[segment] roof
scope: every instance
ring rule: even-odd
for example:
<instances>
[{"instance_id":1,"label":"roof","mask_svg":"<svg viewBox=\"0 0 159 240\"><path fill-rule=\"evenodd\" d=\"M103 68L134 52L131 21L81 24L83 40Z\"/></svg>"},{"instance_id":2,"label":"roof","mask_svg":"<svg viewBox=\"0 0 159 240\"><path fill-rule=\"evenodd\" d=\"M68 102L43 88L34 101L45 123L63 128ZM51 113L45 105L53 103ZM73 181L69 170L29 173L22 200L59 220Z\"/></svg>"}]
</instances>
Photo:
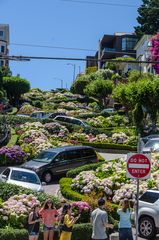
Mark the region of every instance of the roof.
<instances>
[{"instance_id":1,"label":"roof","mask_svg":"<svg viewBox=\"0 0 159 240\"><path fill-rule=\"evenodd\" d=\"M15 170L20 171L34 173L35 175L35 171L34 171L27 169L19 167L6 167L9 168L12 170Z\"/></svg>"},{"instance_id":2,"label":"roof","mask_svg":"<svg viewBox=\"0 0 159 240\"><path fill-rule=\"evenodd\" d=\"M93 147L85 146L62 146L64 147L51 148L43 151L47 151L58 152L56 153L63 151L72 150L81 149L86 148L84 149L88 148L92 148Z\"/></svg>"}]
</instances>

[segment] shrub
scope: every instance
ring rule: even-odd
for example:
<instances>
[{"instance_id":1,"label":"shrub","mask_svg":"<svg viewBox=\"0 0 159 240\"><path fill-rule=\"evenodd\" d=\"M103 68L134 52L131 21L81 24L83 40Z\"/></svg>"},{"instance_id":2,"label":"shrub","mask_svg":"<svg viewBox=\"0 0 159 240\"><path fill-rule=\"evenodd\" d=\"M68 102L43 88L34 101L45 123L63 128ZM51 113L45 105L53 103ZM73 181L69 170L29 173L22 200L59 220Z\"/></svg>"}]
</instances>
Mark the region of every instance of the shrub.
<instances>
[{"instance_id":1,"label":"shrub","mask_svg":"<svg viewBox=\"0 0 159 240\"><path fill-rule=\"evenodd\" d=\"M79 201L77 202L75 202L71 203L72 209L75 216L79 216L78 215L80 212L80 217L77 223L88 223L90 220L90 211L91 209L88 203L87 202Z\"/></svg>"},{"instance_id":2,"label":"shrub","mask_svg":"<svg viewBox=\"0 0 159 240\"><path fill-rule=\"evenodd\" d=\"M18 124L19 126L19 124L23 124L27 122L39 122L44 123L51 122L54 120L47 118L49 119L40 119L28 117L21 117L14 115L7 115L9 116L5 116L5 118L8 124L9 125L13 127L14 127ZM2 115L0 115L0 125L3 124L4 120L4 116Z\"/></svg>"},{"instance_id":3,"label":"shrub","mask_svg":"<svg viewBox=\"0 0 159 240\"><path fill-rule=\"evenodd\" d=\"M59 204L59 199L56 197L48 195L44 193L38 192L25 188L15 185L4 183L0 183L0 198L4 199L2 200L4 201L8 200L11 196L23 194L28 194L26 195L33 194L42 204L46 199L51 198L57 207Z\"/></svg>"},{"instance_id":4,"label":"shrub","mask_svg":"<svg viewBox=\"0 0 159 240\"><path fill-rule=\"evenodd\" d=\"M90 205L92 209L96 209L94 208L98 207L98 199L102 197L101 193L98 193L94 191L90 194L85 195L83 199ZM110 202L111 201L106 201L105 206L105 208L109 215L114 219L118 219L117 208L118 210L118 205Z\"/></svg>"},{"instance_id":5,"label":"shrub","mask_svg":"<svg viewBox=\"0 0 159 240\"><path fill-rule=\"evenodd\" d=\"M7 113L9 115L15 115L17 113L18 109L15 107L13 107L11 112Z\"/></svg>"},{"instance_id":6,"label":"shrub","mask_svg":"<svg viewBox=\"0 0 159 240\"><path fill-rule=\"evenodd\" d=\"M77 201L81 201L83 199L83 195L72 190L71 187L72 179L70 178L62 178L61 180L60 178L59 185L60 183L60 188L62 195L66 198L70 200Z\"/></svg>"},{"instance_id":7,"label":"shrub","mask_svg":"<svg viewBox=\"0 0 159 240\"><path fill-rule=\"evenodd\" d=\"M28 240L28 233L26 229L17 229L7 228L5 229L0 229L0 240ZM79 240L83 239L87 240L91 240L92 227L91 224L87 223L88 224L84 223L85 224L75 224L73 228L72 238L70 239L75 240ZM39 240L43 240L43 235L44 234L40 233ZM58 240L59 239L57 235L57 233L54 240Z\"/></svg>"},{"instance_id":8,"label":"shrub","mask_svg":"<svg viewBox=\"0 0 159 240\"><path fill-rule=\"evenodd\" d=\"M83 224L76 224L73 229L72 238L70 239L75 240L79 240L83 239L85 240L89 240L91 239L92 229L92 225L88 223L87 224L85 223Z\"/></svg>"},{"instance_id":9,"label":"shrub","mask_svg":"<svg viewBox=\"0 0 159 240\"><path fill-rule=\"evenodd\" d=\"M33 106L37 107L38 108L42 108L43 104L42 101L38 100L34 101L33 102Z\"/></svg>"},{"instance_id":10,"label":"shrub","mask_svg":"<svg viewBox=\"0 0 159 240\"><path fill-rule=\"evenodd\" d=\"M0 163L1 167L3 165L15 165L20 164L24 162L28 159L28 155L23 151L21 149L19 146L15 146L11 147L2 147L0 150Z\"/></svg>"},{"instance_id":11,"label":"shrub","mask_svg":"<svg viewBox=\"0 0 159 240\"><path fill-rule=\"evenodd\" d=\"M11 137L7 145L7 147L11 147L15 145L16 145L18 137L18 136L13 128L11 128Z\"/></svg>"},{"instance_id":12,"label":"shrub","mask_svg":"<svg viewBox=\"0 0 159 240\"><path fill-rule=\"evenodd\" d=\"M5 202L3 204L0 213L0 227L4 227L7 225L14 228L20 228L18 229L24 228L28 215L35 203L36 204L40 204L40 203L35 196L31 194L29 195L23 194L21 195L15 195L11 197Z\"/></svg>"},{"instance_id":13,"label":"shrub","mask_svg":"<svg viewBox=\"0 0 159 240\"><path fill-rule=\"evenodd\" d=\"M26 230L24 229L17 229L7 228L5 229L0 229L0 240L23 240L21 239L25 240L28 240L28 234Z\"/></svg>"},{"instance_id":14,"label":"shrub","mask_svg":"<svg viewBox=\"0 0 159 240\"><path fill-rule=\"evenodd\" d=\"M95 170L100 166L102 165L102 162L99 163L91 164L90 164L79 167L71 170L67 172L66 176L69 178L73 178L77 176L80 172L84 171Z\"/></svg>"},{"instance_id":15,"label":"shrub","mask_svg":"<svg viewBox=\"0 0 159 240\"><path fill-rule=\"evenodd\" d=\"M137 147L135 146L128 145L124 144L120 144L106 143L92 142L94 143L86 142L82 142L83 145L91 146L95 148L104 149L116 149L121 150L136 151L137 149Z\"/></svg>"}]
</instances>

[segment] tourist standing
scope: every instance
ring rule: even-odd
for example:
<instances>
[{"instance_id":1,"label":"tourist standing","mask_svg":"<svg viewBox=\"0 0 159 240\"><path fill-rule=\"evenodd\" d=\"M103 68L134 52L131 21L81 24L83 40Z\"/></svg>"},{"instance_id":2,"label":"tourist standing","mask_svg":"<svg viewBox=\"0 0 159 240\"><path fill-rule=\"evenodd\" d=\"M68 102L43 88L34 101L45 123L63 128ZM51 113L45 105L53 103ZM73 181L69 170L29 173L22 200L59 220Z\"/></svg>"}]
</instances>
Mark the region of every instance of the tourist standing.
<instances>
[{"instance_id":1,"label":"tourist standing","mask_svg":"<svg viewBox=\"0 0 159 240\"><path fill-rule=\"evenodd\" d=\"M44 238L44 240L53 240L54 235L54 231L55 225L58 215L58 213L55 207L54 206L53 201L50 199L48 199L44 204L43 208L40 210L39 214L41 215L43 222Z\"/></svg>"},{"instance_id":2,"label":"tourist standing","mask_svg":"<svg viewBox=\"0 0 159 240\"><path fill-rule=\"evenodd\" d=\"M40 205L39 204L35 204L32 209L31 213L29 215L28 222L28 226L29 240L37 240L39 235L40 225L40 221L41 221L39 213L40 207Z\"/></svg>"},{"instance_id":3,"label":"tourist standing","mask_svg":"<svg viewBox=\"0 0 159 240\"><path fill-rule=\"evenodd\" d=\"M130 208L129 201L128 199L125 199L121 201L119 205L118 213L120 217L119 226L119 240L133 240L132 230L131 221L131 212Z\"/></svg>"},{"instance_id":4,"label":"tourist standing","mask_svg":"<svg viewBox=\"0 0 159 240\"><path fill-rule=\"evenodd\" d=\"M113 226L112 224L108 224L108 217L107 213L104 208L105 206L105 200L102 198L101 197L98 201L98 208L95 209L91 214L91 222L93 226L92 239L95 240L107 240L108 238L106 232L106 228L113 228Z\"/></svg>"},{"instance_id":5,"label":"tourist standing","mask_svg":"<svg viewBox=\"0 0 159 240\"><path fill-rule=\"evenodd\" d=\"M76 216L78 217L74 217L72 216L72 212L71 205L69 204L65 204L63 208L61 221L62 225L62 229L60 230L62 230L60 238L60 240L71 240L72 232L73 225L75 224L78 219L79 219L80 215Z\"/></svg>"}]
</instances>

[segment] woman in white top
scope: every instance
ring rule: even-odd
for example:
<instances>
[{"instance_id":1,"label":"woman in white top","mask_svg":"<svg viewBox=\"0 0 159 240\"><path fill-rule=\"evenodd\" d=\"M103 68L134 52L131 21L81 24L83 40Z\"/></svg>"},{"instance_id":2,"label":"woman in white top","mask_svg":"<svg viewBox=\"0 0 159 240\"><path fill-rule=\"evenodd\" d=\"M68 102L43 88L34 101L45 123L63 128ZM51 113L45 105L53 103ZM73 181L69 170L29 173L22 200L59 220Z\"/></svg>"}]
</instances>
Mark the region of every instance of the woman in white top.
<instances>
[{"instance_id":1,"label":"woman in white top","mask_svg":"<svg viewBox=\"0 0 159 240\"><path fill-rule=\"evenodd\" d=\"M118 213L120 218L119 225L119 240L133 240L132 232L131 221L131 212L130 208L129 201L128 199L125 199L121 201L119 206Z\"/></svg>"}]
</instances>

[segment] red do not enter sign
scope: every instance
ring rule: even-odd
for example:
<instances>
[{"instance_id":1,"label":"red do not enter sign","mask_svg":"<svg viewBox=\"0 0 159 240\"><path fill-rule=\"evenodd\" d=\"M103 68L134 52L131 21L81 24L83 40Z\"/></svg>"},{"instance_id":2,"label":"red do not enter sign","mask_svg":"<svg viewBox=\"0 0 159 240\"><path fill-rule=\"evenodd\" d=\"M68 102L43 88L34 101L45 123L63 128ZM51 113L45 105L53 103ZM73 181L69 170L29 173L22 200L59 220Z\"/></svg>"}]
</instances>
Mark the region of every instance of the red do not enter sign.
<instances>
[{"instance_id":1,"label":"red do not enter sign","mask_svg":"<svg viewBox=\"0 0 159 240\"><path fill-rule=\"evenodd\" d=\"M146 179L150 177L151 167L151 161L149 156L148 155L140 154L129 154L127 158L127 177L131 178Z\"/></svg>"}]
</instances>

